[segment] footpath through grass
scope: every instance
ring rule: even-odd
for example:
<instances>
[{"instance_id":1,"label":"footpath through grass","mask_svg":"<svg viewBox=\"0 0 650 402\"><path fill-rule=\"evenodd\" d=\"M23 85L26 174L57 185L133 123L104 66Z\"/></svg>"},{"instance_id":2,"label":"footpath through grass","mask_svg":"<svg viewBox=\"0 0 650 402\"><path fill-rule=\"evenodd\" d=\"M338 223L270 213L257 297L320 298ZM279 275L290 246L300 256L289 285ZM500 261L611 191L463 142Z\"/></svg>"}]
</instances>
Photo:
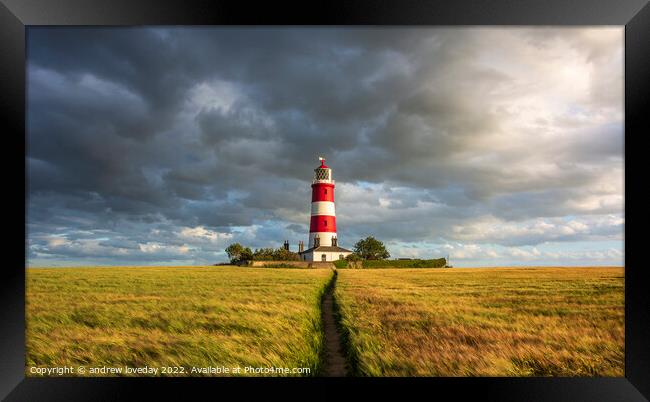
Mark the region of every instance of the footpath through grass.
<instances>
[{"instance_id":1,"label":"footpath through grass","mask_svg":"<svg viewBox=\"0 0 650 402\"><path fill-rule=\"evenodd\" d=\"M237 375L232 373L191 373L189 367L254 367L309 368L309 373L292 373L283 375L316 375L321 369L323 342L320 312L321 295L332 276L331 270L312 270L221 267L121 267L117 268L28 268L26 274L26 331L27 362L26 375L31 376L30 367L86 366L86 376L90 367L145 367L186 367L185 371L158 372L154 375ZM239 375L280 375L276 373L246 373L242 371Z\"/></svg>"},{"instance_id":2,"label":"footpath through grass","mask_svg":"<svg viewBox=\"0 0 650 402\"><path fill-rule=\"evenodd\" d=\"M624 268L542 268L438 269L403 269L339 270L335 297L354 374L368 376L624 376Z\"/></svg>"}]
</instances>

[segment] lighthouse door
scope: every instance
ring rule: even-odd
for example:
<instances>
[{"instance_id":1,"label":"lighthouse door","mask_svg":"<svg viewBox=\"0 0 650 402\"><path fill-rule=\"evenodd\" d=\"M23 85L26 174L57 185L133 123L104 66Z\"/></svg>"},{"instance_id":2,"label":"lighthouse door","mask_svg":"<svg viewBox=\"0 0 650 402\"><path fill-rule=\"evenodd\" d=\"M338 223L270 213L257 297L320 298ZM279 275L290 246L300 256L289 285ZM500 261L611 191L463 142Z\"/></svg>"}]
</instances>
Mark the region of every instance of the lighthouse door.
<instances>
[{"instance_id":1,"label":"lighthouse door","mask_svg":"<svg viewBox=\"0 0 650 402\"><path fill-rule=\"evenodd\" d=\"M321 259L324 263L326 260L326 254L322 254Z\"/></svg>"}]
</instances>

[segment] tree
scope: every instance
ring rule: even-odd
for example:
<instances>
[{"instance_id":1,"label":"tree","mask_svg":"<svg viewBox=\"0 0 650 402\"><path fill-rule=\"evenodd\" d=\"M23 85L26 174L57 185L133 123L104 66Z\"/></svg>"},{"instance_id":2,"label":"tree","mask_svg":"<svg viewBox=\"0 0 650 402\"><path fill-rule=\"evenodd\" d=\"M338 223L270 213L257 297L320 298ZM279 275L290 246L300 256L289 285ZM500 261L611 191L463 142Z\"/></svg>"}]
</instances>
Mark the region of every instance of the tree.
<instances>
[{"instance_id":1,"label":"tree","mask_svg":"<svg viewBox=\"0 0 650 402\"><path fill-rule=\"evenodd\" d=\"M300 259L300 258L299 254L285 249L284 248L280 248L274 251L274 260L279 261L290 261L294 260L296 261Z\"/></svg>"},{"instance_id":2,"label":"tree","mask_svg":"<svg viewBox=\"0 0 650 402\"><path fill-rule=\"evenodd\" d=\"M235 243L228 246L225 250L230 260L233 264L252 259L252 253L251 249L247 247L243 247L240 243Z\"/></svg>"},{"instance_id":3,"label":"tree","mask_svg":"<svg viewBox=\"0 0 650 402\"><path fill-rule=\"evenodd\" d=\"M359 240L354 246L354 252L362 258L368 260L378 260L385 259L390 257L389 253L382 242L376 239L372 236L369 236L364 239Z\"/></svg>"},{"instance_id":4,"label":"tree","mask_svg":"<svg viewBox=\"0 0 650 402\"><path fill-rule=\"evenodd\" d=\"M261 248L259 249L255 249L254 253L253 254L253 260L258 261L272 261L273 259L274 248Z\"/></svg>"},{"instance_id":5,"label":"tree","mask_svg":"<svg viewBox=\"0 0 650 402\"><path fill-rule=\"evenodd\" d=\"M244 251L241 253L240 261L249 261L253 259L253 254L252 250L248 247L246 247L242 250Z\"/></svg>"}]
</instances>

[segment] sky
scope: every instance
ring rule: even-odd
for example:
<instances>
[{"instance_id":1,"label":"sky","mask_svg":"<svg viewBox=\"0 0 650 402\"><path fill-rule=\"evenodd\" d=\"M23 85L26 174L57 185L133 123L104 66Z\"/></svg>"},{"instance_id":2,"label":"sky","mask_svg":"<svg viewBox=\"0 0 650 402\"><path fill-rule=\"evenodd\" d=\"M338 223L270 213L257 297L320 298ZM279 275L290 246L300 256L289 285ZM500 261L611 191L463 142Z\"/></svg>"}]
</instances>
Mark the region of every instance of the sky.
<instances>
[{"instance_id":1,"label":"sky","mask_svg":"<svg viewBox=\"0 0 650 402\"><path fill-rule=\"evenodd\" d=\"M624 265L624 192L623 27L325 28L299 27L139 27L133 28L27 27L27 174L26 257L28 266L131 265L195 265L228 261L223 249L236 241L252 248L279 247L288 239L294 252L299 240L308 240L312 177L320 156L325 157L336 181L336 208L339 245L351 249L357 240L372 235L385 243L392 257L430 258L449 257L453 266Z\"/></svg>"}]
</instances>

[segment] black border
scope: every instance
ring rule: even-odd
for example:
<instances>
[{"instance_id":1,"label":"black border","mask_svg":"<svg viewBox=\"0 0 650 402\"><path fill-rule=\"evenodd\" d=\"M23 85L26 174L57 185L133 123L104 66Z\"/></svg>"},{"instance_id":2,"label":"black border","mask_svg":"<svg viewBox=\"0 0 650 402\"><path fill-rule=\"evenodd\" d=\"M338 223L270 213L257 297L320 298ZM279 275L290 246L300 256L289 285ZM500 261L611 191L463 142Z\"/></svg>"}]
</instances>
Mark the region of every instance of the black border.
<instances>
[{"instance_id":1,"label":"black border","mask_svg":"<svg viewBox=\"0 0 650 402\"><path fill-rule=\"evenodd\" d=\"M344 0L289 2L252 2L248 0L139 0L0 0L0 110L4 135L4 179L15 179L15 190L24 185L26 198L25 146L25 26L50 25L381 25L625 25L625 193L626 217L643 209L641 196L643 167L634 166L642 157L642 137L647 134L646 115L650 101L650 7L647 0L498 0L459 0L442 3L431 0ZM168 379L24 378L25 339L24 334L25 256L21 250L19 233L25 234L25 223L18 212L26 207L10 189L3 198L4 214L17 222L7 232L5 247L12 259L3 267L0 318L2 333L0 344L0 396L12 401L61 400L100 400L133 399L133 392L159 393L168 397L180 397L190 390L205 392L210 399L232 392L240 398L250 397L252 392L265 397L283 387L283 396L295 395L301 399L337 395L332 385L346 384L367 392L399 395L403 397L422 395L428 399L475 396L488 400L619 401L647 400L650 395L650 302L646 288L645 268L637 251L642 247L643 236L629 236L646 228L647 219L626 219L625 234L626 317L625 344L626 349L625 378L483 378L371 379L353 378L331 379L255 379L255 386L251 387L251 379L212 379L176 378ZM23 166L22 178L15 174L16 166ZM296 386L303 388L300 392L286 391Z\"/></svg>"}]
</instances>

